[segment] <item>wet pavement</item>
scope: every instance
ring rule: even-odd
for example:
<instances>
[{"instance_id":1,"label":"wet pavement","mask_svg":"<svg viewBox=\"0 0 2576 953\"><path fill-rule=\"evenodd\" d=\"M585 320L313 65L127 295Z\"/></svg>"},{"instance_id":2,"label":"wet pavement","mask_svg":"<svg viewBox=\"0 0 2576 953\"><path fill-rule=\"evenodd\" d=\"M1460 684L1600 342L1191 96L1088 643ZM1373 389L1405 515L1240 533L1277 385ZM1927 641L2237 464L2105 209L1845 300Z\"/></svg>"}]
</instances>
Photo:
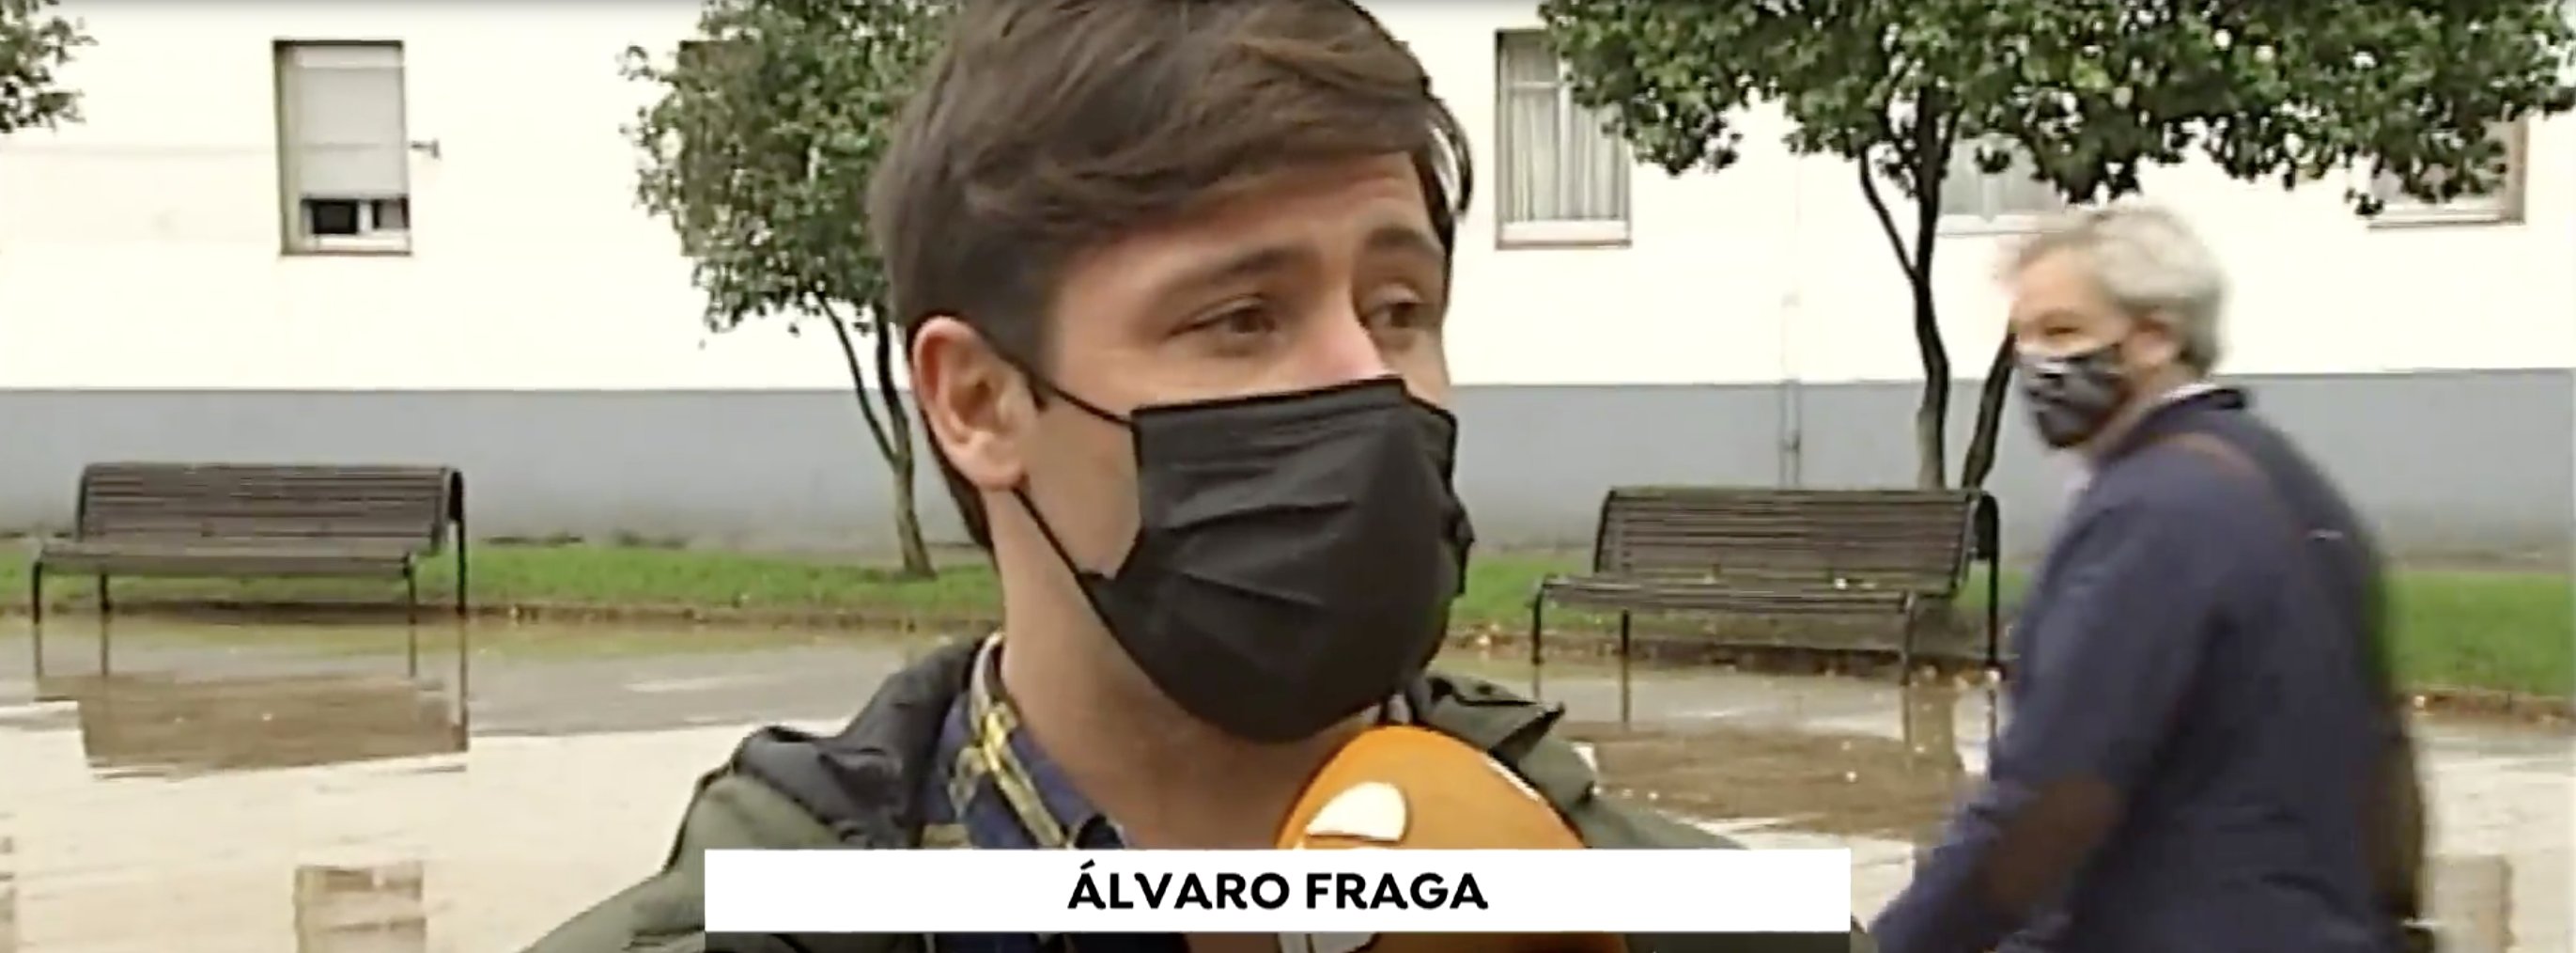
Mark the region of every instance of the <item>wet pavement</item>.
<instances>
[{"instance_id":1,"label":"wet pavement","mask_svg":"<svg viewBox=\"0 0 2576 953\"><path fill-rule=\"evenodd\" d=\"M757 723L784 721L822 729L845 717L883 675L932 643L928 638L864 640L699 629L650 634L589 655L484 650L460 670L452 632L433 632L413 666L397 633L221 633L160 624L120 624L103 673L96 640L79 624L49 631L43 678L35 677L25 638L0 633L0 953L159 953L182 941L194 953L473 953L511 949L659 863L694 780ZM1633 723L1620 725L1617 680L1599 668L1552 665L1546 695L1569 705L1569 729L1589 743L1610 787L1716 826L1756 846L1846 846L1855 852L1855 907L1871 912L1905 882L1913 849L1982 766L1990 715L1981 691L1698 671L1643 672L1633 684ZM2436 907L2473 928L2453 950L2570 953L2571 738L2564 728L2426 721L2439 867ZM1453 666L1525 685L1525 666L1458 654ZM477 645L542 644L550 632L477 630Z\"/></svg>"}]
</instances>

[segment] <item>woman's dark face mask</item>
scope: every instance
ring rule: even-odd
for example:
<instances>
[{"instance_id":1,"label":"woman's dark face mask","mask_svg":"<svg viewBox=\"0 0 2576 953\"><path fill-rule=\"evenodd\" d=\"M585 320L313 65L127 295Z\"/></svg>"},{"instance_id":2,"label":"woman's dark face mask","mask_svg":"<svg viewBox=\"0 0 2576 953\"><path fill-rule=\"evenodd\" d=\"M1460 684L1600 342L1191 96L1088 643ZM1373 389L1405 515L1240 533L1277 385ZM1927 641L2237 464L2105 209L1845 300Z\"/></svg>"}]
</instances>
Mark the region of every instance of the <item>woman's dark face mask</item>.
<instances>
[{"instance_id":1,"label":"woman's dark face mask","mask_svg":"<svg viewBox=\"0 0 2576 953\"><path fill-rule=\"evenodd\" d=\"M1246 741L1281 742L1310 736L1399 694L1425 668L1445 637L1450 603L1462 589L1472 530L1452 486L1457 428L1450 413L1413 398L1400 378L1378 378L1309 391L1147 407L1121 418L1051 386L1044 389L1085 412L1131 431L1140 522L1124 563L1108 573L1076 565L1024 491L1019 496L1113 638L1158 688L1192 715Z\"/></svg>"}]
</instances>

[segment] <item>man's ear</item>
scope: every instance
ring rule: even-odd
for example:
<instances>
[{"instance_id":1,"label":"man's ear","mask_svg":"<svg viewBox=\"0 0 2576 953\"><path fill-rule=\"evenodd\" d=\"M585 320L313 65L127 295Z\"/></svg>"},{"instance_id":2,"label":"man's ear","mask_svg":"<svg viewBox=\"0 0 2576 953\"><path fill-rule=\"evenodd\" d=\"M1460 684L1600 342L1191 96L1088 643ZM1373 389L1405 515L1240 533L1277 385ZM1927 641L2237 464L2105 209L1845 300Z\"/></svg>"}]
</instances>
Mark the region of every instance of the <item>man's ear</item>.
<instances>
[{"instance_id":1,"label":"man's ear","mask_svg":"<svg viewBox=\"0 0 2576 953\"><path fill-rule=\"evenodd\" d=\"M2126 360L2134 367L2150 370L2159 370L2179 364L2182 358L2182 340L2170 315L2156 314L2139 321L2122 346Z\"/></svg>"},{"instance_id":2,"label":"man's ear","mask_svg":"<svg viewBox=\"0 0 2576 953\"><path fill-rule=\"evenodd\" d=\"M910 348L911 382L920 413L940 451L963 479L981 490L1000 492L1018 485L1025 476L1025 443L1036 415L1022 374L1001 356L971 325L953 315L928 316L913 332Z\"/></svg>"}]
</instances>

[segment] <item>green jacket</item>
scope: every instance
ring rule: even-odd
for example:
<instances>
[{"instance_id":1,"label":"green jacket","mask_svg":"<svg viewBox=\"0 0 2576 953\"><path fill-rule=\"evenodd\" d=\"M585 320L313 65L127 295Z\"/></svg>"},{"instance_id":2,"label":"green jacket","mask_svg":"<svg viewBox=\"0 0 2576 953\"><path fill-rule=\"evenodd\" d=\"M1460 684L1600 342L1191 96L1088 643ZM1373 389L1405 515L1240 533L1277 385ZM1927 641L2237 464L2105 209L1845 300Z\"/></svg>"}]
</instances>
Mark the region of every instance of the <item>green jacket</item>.
<instances>
[{"instance_id":1,"label":"green jacket","mask_svg":"<svg viewBox=\"0 0 2576 953\"><path fill-rule=\"evenodd\" d=\"M728 764L702 777L664 868L565 923L527 949L526 953L923 953L927 944L914 935L763 936L705 933L702 928L702 854L711 849L918 848L921 824L914 802L944 715L965 686L975 652L968 641L944 650L888 679L865 709L839 734L825 738L773 726L742 743ZM1481 680L1432 675L1420 686L1411 708L1423 723L1484 748L1515 769L1562 812L1588 846L1599 848L1695 848L1736 846L1708 832L1601 795L1592 768L1568 743L1550 733L1563 708L1528 701ZM1710 935L1630 938L1631 953L1811 953L1816 937ZM1847 949L1872 949L1855 924Z\"/></svg>"}]
</instances>

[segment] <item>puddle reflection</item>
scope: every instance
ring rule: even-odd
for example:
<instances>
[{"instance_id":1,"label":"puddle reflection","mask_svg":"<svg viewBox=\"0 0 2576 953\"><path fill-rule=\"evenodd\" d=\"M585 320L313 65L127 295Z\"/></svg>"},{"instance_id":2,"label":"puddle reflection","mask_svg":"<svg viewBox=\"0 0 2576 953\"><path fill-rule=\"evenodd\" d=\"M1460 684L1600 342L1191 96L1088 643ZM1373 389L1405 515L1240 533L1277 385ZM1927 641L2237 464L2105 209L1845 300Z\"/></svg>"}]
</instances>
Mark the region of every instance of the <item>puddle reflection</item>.
<instances>
[{"instance_id":1,"label":"puddle reflection","mask_svg":"<svg viewBox=\"0 0 2576 953\"><path fill-rule=\"evenodd\" d=\"M1898 770L1923 778L1928 786L1947 793L1948 800L1906 833L1913 865L1919 867L1938 844L1952 808L1973 781L1961 755L1957 727L1960 720L1958 706L1965 693L1956 683L1937 679L1907 685L1900 700L1904 752ZM1992 718L1980 720L1992 726ZM1992 742L1991 734L1983 741Z\"/></svg>"},{"instance_id":2,"label":"puddle reflection","mask_svg":"<svg viewBox=\"0 0 2576 953\"><path fill-rule=\"evenodd\" d=\"M1699 817L1757 820L1791 831L1916 841L1935 834L1972 778L1965 752L1984 741L1962 747L1961 724L1983 725L1982 703L1963 711L1962 699L1984 695L1943 682L1897 690L1863 685L1861 695L1879 695L1875 718L1771 717L1775 712L1747 711L1711 718L1645 723L1578 722L1568 725L1574 735L1591 743L1607 787L1641 798L1663 809ZM1887 705L1884 694L1896 694L1898 704Z\"/></svg>"},{"instance_id":3,"label":"puddle reflection","mask_svg":"<svg viewBox=\"0 0 2576 953\"><path fill-rule=\"evenodd\" d=\"M14 839L0 832L0 953L18 953L19 943L18 890L15 859L16 855ZM0 824L5 824L9 818L0 814Z\"/></svg>"},{"instance_id":4,"label":"puddle reflection","mask_svg":"<svg viewBox=\"0 0 2576 953\"><path fill-rule=\"evenodd\" d=\"M458 706L443 690L399 678L333 674L256 677L198 678L169 673L48 677L39 682L39 697L69 701L76 707L84 752L92 769L108 777L184 777L203 773L291 768L463 752L469 741Z\"/></svg>"},{"instance_id":5,"label":"puddle reflection","mask_svg":"<svg viewBox=\"0 0 2576 953\"><path fill-rule=\"evenodd\" d=\"M2513 926L2513 865L2500 854L2435 858L2428 879L2428 904L2445 949L2464 951L2504 951L2516 948Z\"/></svg>"},{"instance_id":6,"label":"puddle reflection","mask_svg":"<svg viewBox=\"0 0 2576 953\"><path fill-rule=\"evenodd\" d=\"M428 947L428 922L424 890L424 866L416 860L368 867L321 865L300 865L294 873L294 910L297 953L423 953Z\"/></svg>"}]
</instances>

